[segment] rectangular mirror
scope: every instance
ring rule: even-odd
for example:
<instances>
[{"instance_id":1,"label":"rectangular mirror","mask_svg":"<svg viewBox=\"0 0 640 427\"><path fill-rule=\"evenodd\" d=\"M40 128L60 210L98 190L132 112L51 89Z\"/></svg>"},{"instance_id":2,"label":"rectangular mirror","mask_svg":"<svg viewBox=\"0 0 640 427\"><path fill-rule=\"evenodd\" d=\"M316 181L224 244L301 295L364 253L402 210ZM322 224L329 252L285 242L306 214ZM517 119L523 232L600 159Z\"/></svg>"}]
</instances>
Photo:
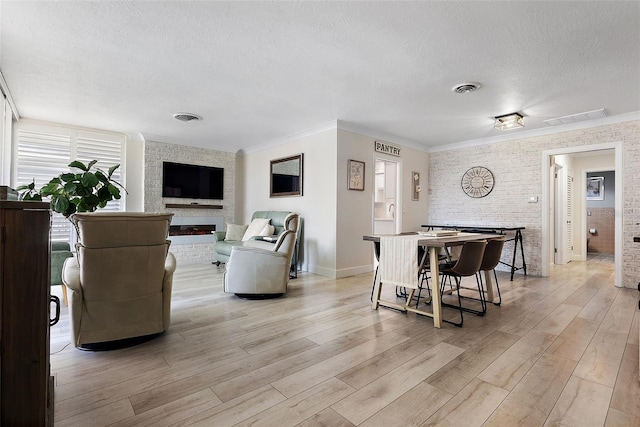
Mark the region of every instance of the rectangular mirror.
<instances>
[{"instance_id":1,"label":"rectangular mirror","mask_svg":"<svg viewBox=\"0 0 640 427\"><path fill-rule=\"evenodd\" d=\"M303 154L299 154L294 156L273 160L271 160L270 169L270 197L291 196L302 196L303 172Z\"/></svg>"}]
</instances>

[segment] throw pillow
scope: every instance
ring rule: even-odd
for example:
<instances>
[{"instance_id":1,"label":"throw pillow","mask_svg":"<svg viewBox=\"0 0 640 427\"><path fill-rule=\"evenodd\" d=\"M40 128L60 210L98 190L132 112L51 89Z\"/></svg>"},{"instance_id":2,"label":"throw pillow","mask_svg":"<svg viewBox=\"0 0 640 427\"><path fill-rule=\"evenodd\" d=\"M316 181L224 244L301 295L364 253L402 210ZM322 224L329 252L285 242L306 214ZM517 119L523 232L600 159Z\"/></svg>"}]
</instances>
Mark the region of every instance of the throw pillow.
<instances>
[{"instance_id":1,"label":"throw pillow","mask_svg":"<svg viewBox=\"0 0 640 427\"><path fill-rule=\"evenodd\" d=\"M226 223L226 230L225 241L237 241L242 240L244 234L248 227L248 225L244 225L232 224Z\"/></svg>"},{"instance_id":2,"label":"throw pillow","mask_svg":"<svg viewBox=\"0 0 640 427\"><path fill-rule=\"evenodd\" d=\"M263 230L259 233L259 236L271 236L275 233L275 229L273 225L269 224L267 224Z\"/></svg>"},{"instance_id":3,"label":"throw pillow","mask_svg":"<svg viewBox=\"0 0 640 427\"><path fill-rule=\"evenodd\" d=\"M266 225L270 223L270 218L254 218L251 223L246 230L242 239L244 241L250 240L250 238L254 236L258 236L261 231L266 227Z\"/></svg>"}]
</instances>

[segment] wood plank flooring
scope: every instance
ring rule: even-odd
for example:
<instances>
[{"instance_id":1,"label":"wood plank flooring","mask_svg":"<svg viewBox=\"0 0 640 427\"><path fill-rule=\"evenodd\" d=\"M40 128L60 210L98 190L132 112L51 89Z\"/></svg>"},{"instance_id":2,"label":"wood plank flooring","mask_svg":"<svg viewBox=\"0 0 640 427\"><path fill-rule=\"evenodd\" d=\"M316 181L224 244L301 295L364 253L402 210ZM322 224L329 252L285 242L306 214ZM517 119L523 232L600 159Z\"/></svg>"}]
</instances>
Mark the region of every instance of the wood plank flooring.
<instances>
[{"instance_id":1,"label":"wood plank flooring","mask_svg":"<svg viewBox=\"0 0 640 427\"><path fill-rule=\"evenodd\" d=\"M465 314L463 329L445 323L442 329L434 329L430 318L382 308L372 312L369 301L372 273L336 280L302 272L291 281L286 297L270 300L244 300L222 292L222 265L180 265L174 277L171 329L159 338L131 348L106 352L82 352L69 344L68 311L64 306L60 323L51 328L51 369L55 379L55 426L386 426L640 426L640 384L638 372L638 291L613 287L613 259L600 255L586 263L574 262L554 269L550 279L517 275L511 283L507 273L498 272L503 298L502 306L489 305L486 317ZM444 314L454 320L458 313L446 308ZM392 290L385 290L387 299L395 298ZM53 287L53 294L61 294L60 287Z\"/></svg>"}]
</instances>

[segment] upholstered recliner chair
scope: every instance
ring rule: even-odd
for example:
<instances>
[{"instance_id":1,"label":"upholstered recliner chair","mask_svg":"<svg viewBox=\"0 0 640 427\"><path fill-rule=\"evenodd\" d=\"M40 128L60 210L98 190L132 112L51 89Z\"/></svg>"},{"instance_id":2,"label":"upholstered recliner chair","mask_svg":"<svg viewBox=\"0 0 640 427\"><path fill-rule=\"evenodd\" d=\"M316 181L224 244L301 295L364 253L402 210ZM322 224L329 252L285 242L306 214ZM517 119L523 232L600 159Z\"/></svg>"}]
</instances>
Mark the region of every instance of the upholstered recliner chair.
<instances>
[{"instance_id":1,"label":"upholstered recliner chair","mask_svg":"<svg viewBox=\"0 0 640 427\"><path fill-rule=\"evenodd\" d=\"M291 259L294 252L299 221L299 215L295 213L290 213L284 222L285 228L275 243L257 240L246 241L243 246L237 246L233 247L224 275L224 291L230 293L234 293L240 297L253 298L267 298L280 296L286 292L289 278Z\"/></svg>"},{"instance_id":2,"label":"upholstered recliner chair","mask_svg":"<svg viewBox=\"0 0 640 427\"><path fill-rule=\"evenodd\" d=\"M63 268L63 281L69 290L71 329L72 341L76 347L95 348L96 343L115 342L132 338L152 336L163 332L169 327L170 319L172 280L176 265L174 256L168 251L171 243L167 238L172 214L158 213L128 213L124 212L110 213L77 213L70 217L79 234L79 241L76 245L77 257L67 259Z\"/></svg>"}]
</instances>

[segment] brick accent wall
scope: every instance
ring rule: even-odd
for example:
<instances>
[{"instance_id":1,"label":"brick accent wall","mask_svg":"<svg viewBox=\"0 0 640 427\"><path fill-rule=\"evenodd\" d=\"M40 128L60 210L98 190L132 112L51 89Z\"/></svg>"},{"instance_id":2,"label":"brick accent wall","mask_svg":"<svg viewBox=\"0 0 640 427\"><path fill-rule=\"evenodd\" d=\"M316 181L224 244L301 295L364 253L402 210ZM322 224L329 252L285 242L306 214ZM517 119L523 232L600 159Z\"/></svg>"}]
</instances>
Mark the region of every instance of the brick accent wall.
<instances>
[{"instance_id":1,"label":"brick accent wall","mask_svg":"<svg viewBox=\"0 0 640 427\"><path fill-rule=\"evenodd\" d=\"M431 153L429 159L429 202L428 221L434 223L456 223L473 225L524 226L524 246L529 274L537 275L541 273L541 251L542 203L527 203L530 196L541 196L541 156L543 151L560 148L581 146L612 142L622 142L623 171L616 171L616 176L620 176L623 187L623 271L622 284L626 287L635 287L640 279L640 244L633 243L633 235L640 235L640 196L638 192L640 180L640 120L541 136L517 139L504 142ZM472 199L465 195L460 188L460 179L466 170L475 165L485 166L493 172L495 179L495 186L491 194L484 198ZM502 259L511 259L510 249L506 249Z\"/></svg>"},{"instance_id":2,"label":"brick accent wall","mask_svg":"<svg viewBox=\"0 0 640 427\"><path fill-rule=\"evenodd\" d=\"M587 239L587 252L614 254L615 250L615 210L612 208L587 208L591 215L587 217L587 230L595 229L597 233L593 234L588 232Z\"/></svg>"},{"instance_id":3,"label":"brick accent wall","mask_svg":"<svg viewBox=\"0 0 640 427\"><path fill-rule=\"evenodd\" d=\"M145 142L144 207L144 212L172 212L177 216L223 216L225 223L232 223L235 216L235 184L236 155L232 153L151 141ZM191 203L192 199L162 198L162 165L163 161L219 167L224 168L224 197L223 201L211 200L197 200L201 204L222 204L224 209L192 209L166 208L165 203ZM172 244L170 250L176 256L177 262L183 264L210 263L215 260L212 242L201 244Z\"/></svg>"}]
</instances>

